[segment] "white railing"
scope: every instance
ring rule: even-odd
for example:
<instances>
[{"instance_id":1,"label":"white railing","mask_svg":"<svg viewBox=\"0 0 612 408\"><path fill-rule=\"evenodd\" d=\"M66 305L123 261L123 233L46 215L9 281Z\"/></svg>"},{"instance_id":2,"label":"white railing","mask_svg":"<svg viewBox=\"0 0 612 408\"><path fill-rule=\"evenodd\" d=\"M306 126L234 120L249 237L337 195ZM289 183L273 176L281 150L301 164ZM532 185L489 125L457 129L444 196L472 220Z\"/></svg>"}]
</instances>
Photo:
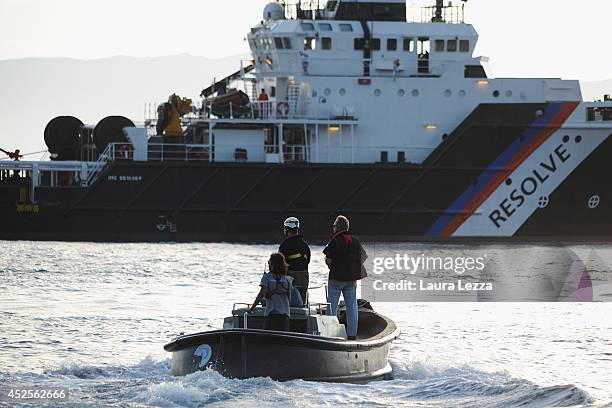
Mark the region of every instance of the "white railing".
<instances>
[{"instance_id":1,"label":"white railing","mask_svg":"<svg viewBox=\"0 0 612 408\"><path fill-rule=\"evenodd\" d=\"M202 162L207 162L211 160L210 153L211 146L207 144L158 144L150 143L148 146L148 161L161 161Z\"/></svg>"},{"instance_id":2,"label":"white railing","mask_svg":"<svg viewBox=\"0 0 612 408\"><path fill-rule=\"evenodd\" d=\"M322 95L313 110L310 101L299 99L295 101L258 101L249 103L247 106L237 106L231 103L221 108L217 107L211 107L211 101L205 102L200 119L218 119L263 121L304 120L319 120L323 121L338 120L357 120L359 115L359 103L345 106L335 105L325 103L326 97Z\"/></svg>"},{"instance_id":3,"label":"white railing","mask_svg":"<svg viewBox=\"0 0 612 408\"><path fill-rule=\"evenodd\" d=\"M242 144L232 145L219 142L212 146L208 144L175 144L149 143L148 148L148 160L160 162L220 162L281 163L342 163L346 164L355 163L374 163L378 162L397 163L419 163L431 153L436 146L356 146L347 132L334 133L320 132L318 141L309 133L310 144L283 144L281 148L278 144ZM109 145L98 162L89 165L87 184L91 184L110 161L121 160L133 160L131 146L124 143L116 143Z\"/></svg>"}]
</instances>

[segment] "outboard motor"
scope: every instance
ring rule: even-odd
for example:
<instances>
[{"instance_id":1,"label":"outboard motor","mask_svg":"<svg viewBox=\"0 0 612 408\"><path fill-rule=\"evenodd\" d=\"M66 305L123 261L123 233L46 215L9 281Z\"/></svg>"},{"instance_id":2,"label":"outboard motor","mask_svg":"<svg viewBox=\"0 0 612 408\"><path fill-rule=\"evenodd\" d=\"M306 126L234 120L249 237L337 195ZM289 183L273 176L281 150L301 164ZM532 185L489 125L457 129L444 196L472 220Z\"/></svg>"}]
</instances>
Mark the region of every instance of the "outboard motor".
<instances>
[{"instance_id":1,"label":"outboard motor","mask_svg":"<svg viewBox=\"0 0 612 408\"><path fill-rule=\"evenodd\" d=\"M51 120L47 125L44 131L44 139L53 160L64 161L78 160L80 155L80 133L83 126L83 122L77 118L72 116L60 116Z\"/></svg>"},{"instance_id":2,"label":"outboard motor","mask_svg":"<svg viewBox=\"0 0 612 408\"><path fill-rule=\"evenodd\" d=\"M129 127L135 127L134 123L128 118L121 116L108 116L100 121L96 126L93 133L93 139L98 152L102 153L110 143L129 143L129 142L123 131L124 128Z\"/></svg>"}]
</instances>

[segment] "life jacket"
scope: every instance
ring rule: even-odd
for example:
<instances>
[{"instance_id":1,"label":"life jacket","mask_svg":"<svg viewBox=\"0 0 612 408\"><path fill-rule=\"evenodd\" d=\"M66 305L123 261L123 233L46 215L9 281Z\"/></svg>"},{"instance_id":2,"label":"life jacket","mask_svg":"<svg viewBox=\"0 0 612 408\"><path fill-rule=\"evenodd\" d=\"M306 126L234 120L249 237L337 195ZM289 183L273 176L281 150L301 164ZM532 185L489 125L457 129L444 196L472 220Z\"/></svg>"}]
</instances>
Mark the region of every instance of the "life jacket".
<instances>
[{"instance_id":1,"label":"life jacket","mask_svg":"<svg viewBox=\"0 0 612 408\"><path fill-rule=\"evenodd\" d=\"M304 271L307 272L310 260L310 249L307 243L303 240L301 235L295 235L297 236L285 239L279 248L279 252L283 253L289 266L288 270L291 272L300 272Z\"/></svg>"},{"instance_id":2,"label":"life jacket","mask_svg":"<svg viewBox=\"0 0 612 408\"><path fill-rule=\"evenodd\" d=\"M289 283L287 277L285 276L278 277L273 274L274 279L269 279L268 281L267 292L265 298L270 299L274 295L280 295L289 296Z\"/></svg>"}]
</instances>

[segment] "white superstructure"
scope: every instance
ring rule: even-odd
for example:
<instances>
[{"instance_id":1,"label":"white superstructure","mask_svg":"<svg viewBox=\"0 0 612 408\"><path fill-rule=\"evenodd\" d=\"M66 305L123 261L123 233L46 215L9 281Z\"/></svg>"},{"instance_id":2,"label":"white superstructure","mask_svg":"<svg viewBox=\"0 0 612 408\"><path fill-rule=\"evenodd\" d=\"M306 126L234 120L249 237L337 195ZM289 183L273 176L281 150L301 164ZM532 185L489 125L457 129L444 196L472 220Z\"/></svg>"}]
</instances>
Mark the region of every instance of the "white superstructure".
<instances>
[{"instance_id":1,"label":"white superstructure","mask_svg":"<svg viewBox=\"0 0 612 408\"><path fill-rule=\"evenodd\" d=\"M266 130L268 137L263 142L271 152L271 145L284 146L285 154L268 155L267 161L290 159L285 152L297 152L298 159L324 163L371 163L383 160L420 163L479 105L485 103L534 103L568 101L581 101L579 81L565 81L558 79L488 79L484 65L486 58L473 56L479 36L473 26L462 21L461 10L451 7L441 8L442 16L449 14L455 21L437 21L434 14L431 22L410 23L396 15L387 19L392 21L338 20L337 10L344 5L345 10L362 5L396 6L405 13L404 0L381 0L364 2L344 0L328 2L325 8L296 12L296 4L272 3L265 8L263 20L247 36L255 66L253 82L246 87L252 102L253 115L220 118L205 114L197 120L212 120L211 127L226 122L266 122L275 124L275 130ZM223 132L224 146L231 145L235 136L238 148L264 150L259 131L253 134L253 144L246 143L244 135L248 130ZM255 102L262 88L269 97L269 102ZM263 157L259 153L246 156L259 160ZM371 49L365 50L368 41Z\"/></svg>"}]
</instances>

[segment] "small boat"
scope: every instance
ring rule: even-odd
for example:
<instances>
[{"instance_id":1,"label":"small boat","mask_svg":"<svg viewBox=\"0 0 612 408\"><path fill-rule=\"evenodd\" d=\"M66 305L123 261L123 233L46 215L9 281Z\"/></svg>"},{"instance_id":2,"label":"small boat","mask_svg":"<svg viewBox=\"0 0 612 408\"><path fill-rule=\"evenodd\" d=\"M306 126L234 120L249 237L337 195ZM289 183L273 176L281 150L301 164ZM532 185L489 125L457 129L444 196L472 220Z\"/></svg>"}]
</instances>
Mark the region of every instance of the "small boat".
<instances>
[{"instance_id":1,"label":"small boat","mask_svg":"<svg viewBox=\"0 0 612 408\"><path fill-rule=\"evenodd\" d=\"M326 315L328 304L309 304L303 308L291 308L290 332L271 331L262 329L264 321L263 308L257 308L253 314L247 314L248 304L235 304L230 317L224 318L224 329L180 336L164 346L165 351L172 352L172 375L181 376L204 370L213 369L227 377L241 379L257 377L267 377L281 381L300 379L313 381L363 383L374 380L391 378L392 372L388 359L391 342L400 336L400 331L392 320L374 311L368 301L359 300L359 326L356 340L347 340L345 324L346 318L345 308L341 304L338 317Z\"/></svg>"},{"instance_id":2,"label":"small boat","mask_svg":"<svg viewBox=\"0 0 612 408\"><path fill-rule=\"evenodd\" d=\"M250 100L247 94L240 90L231 88L227 90L227 93L210 99L206 108L213 114L219 117L227 118L234 117L241 117L251 112L250 107Z\"/></svg>"}]
</instances>

